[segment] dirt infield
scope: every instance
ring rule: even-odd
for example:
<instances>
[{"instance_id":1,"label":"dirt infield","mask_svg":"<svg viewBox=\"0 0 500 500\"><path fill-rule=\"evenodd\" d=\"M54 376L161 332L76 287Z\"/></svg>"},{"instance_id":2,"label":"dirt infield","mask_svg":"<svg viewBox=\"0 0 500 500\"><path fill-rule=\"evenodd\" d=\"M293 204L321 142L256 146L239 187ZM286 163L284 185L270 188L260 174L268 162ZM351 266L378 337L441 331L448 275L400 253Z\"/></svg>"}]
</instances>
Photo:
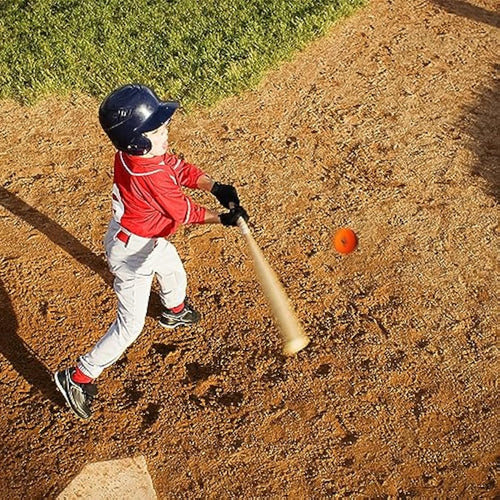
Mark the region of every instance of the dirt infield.
<instances>
[{"instance_id":1,"label":"dirt infield","mask_svg":"<svg viewBox=\"0 0 500 500\"><path fill-rule=\"evenodd\" d=\"M96 342L114 319L115 301L101 243L110 214L112 150L97 125L97 101L86 97L47 100L27 109L9 101L0 102L0 315L0 388L1 498L55 498L87 462L144 455L160 498L254 498L399 497L494 498L498 492L495 471L498 460L497 332L499 321L499 79L500 17L496 0L378 0L371 3L268 77L256 90L188 116L178 115L170 132L174 148L221 181L234 182L250 214L254 235L286 288L312 344L296 357L283 358L276 330L236 229L204 226L182 228L173 239L189 273L189 297L203 315L202 323L192 330L165 331L156 323L160 301L153 295L144 333L124 357L101 376L95 416L89 421L78 421L68 412L51 379L51 372L69 365ZM331 236L340 225L354 228L360 243L355 253L343 258L331 249ZM216 208L212 196L194 193L193 198Z\"/></svg>"}]
</instances>

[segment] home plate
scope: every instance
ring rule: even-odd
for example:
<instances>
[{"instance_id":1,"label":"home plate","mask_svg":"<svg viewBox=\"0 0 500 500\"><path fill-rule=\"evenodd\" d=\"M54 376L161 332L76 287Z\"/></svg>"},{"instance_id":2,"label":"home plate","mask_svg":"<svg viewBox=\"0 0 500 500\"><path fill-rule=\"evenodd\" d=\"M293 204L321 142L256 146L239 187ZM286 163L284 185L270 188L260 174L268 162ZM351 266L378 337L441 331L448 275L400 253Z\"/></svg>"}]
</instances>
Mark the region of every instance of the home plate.
<instances>
[{"instance_id":1,"label":"home plate","mask_svg":"<svg viewBox=\"0 0 500 500\"><path fill-rule=\"evenodd\" d=\"M146 462L143 456L139 457L98 462L86 465L57 498L61 500L73 500L77 499L94 500L136 500L156 500L157 498L147 467Z\"/></svg>"}]
</instances>

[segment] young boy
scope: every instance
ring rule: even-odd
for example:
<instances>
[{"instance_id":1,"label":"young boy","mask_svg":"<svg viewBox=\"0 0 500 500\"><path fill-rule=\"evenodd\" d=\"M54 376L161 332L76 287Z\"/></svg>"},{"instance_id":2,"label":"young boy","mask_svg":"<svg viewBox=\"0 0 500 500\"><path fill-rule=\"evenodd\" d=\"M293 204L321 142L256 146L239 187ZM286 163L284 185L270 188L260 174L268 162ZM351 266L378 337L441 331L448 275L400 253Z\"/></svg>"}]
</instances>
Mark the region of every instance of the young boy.
<instances>
[{"instance_id":1,"label":"young boy","mask_svg":"<svg viewBox=\"0 0 500 500\"><path fill-rule=\"evenodd\" d=\"M89 418L91 414L91 403L98 391L94 382L104 369L112 365L135 340L143 330L153 278L156 274L160 287L160 298L164 308L159 323L167 329L196 323L201 317L185 300L187 282L184 267L174 246L167 240L181 224L221 223L226 226L236 226L239 217L249 220L246 211L240 206L237 191L233 186L221 184L213 180L200 169L168 152L168 125L179 104L175 102L162 102L150 88L142 85L131 84L118 88L102 102L99 111L100 124L117 150L114 163L114 182L112 192L113 215L104 242L108 264L115 278L114 289L118 298L117 318L91 351L79 358L76 366L54 373L55 383L74 413L81 418ZM228 211L221 214L196 204L180 190L182 186L210 191Z\"/></svg>"}]
</instances>

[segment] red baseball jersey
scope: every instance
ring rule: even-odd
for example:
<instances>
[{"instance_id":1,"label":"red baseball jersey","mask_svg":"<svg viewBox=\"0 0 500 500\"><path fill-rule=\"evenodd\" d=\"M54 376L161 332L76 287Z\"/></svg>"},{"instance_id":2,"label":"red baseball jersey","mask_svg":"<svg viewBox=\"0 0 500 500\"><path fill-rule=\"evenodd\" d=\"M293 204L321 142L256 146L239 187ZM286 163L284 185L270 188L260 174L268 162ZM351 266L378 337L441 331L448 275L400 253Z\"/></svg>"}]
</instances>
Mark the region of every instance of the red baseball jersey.
<instances>
[{"instance_id":1,"label":"red baseball jersey","mask_svg":"<svg viewBox=\"0 0 500 500\"><path fill-rule=\"evenodd\" d=\"M123 228L138 236L147 237L164 237L173 234L180 224L203 223L206 209L196 204L182 192L181 186L196 188L198 179L205 173L198 168L171 154L150 158L131 155L118 151L115 156L114 169L113 199L112 203L114 218Z\"/></svg>"}]
</instances>

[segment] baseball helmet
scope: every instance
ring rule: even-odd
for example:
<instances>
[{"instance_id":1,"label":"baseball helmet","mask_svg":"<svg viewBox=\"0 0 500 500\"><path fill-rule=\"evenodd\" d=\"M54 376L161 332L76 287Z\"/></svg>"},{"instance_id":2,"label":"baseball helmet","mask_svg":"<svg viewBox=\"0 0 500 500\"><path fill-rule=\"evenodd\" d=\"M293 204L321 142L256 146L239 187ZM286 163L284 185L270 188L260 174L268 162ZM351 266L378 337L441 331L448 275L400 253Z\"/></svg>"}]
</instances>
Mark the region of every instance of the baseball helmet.
<instances>
[{"instance_id":1,"label":"baseball helmet","mask_svg":"<svg viewBox=\"0 0 500 500\"><path fill-rule=\"evenodd\" d=\"M142 155L148 153L152 146L151 141L142 133L154 130L169 120L179 106L179 102L167 101L160 101L158 97L153 90L146 86L138 84L127 84L117 89L107 96L101 104L99 110L99 119L101 126L117 149L133 155Z\"/></svg>"}]
</instances>

